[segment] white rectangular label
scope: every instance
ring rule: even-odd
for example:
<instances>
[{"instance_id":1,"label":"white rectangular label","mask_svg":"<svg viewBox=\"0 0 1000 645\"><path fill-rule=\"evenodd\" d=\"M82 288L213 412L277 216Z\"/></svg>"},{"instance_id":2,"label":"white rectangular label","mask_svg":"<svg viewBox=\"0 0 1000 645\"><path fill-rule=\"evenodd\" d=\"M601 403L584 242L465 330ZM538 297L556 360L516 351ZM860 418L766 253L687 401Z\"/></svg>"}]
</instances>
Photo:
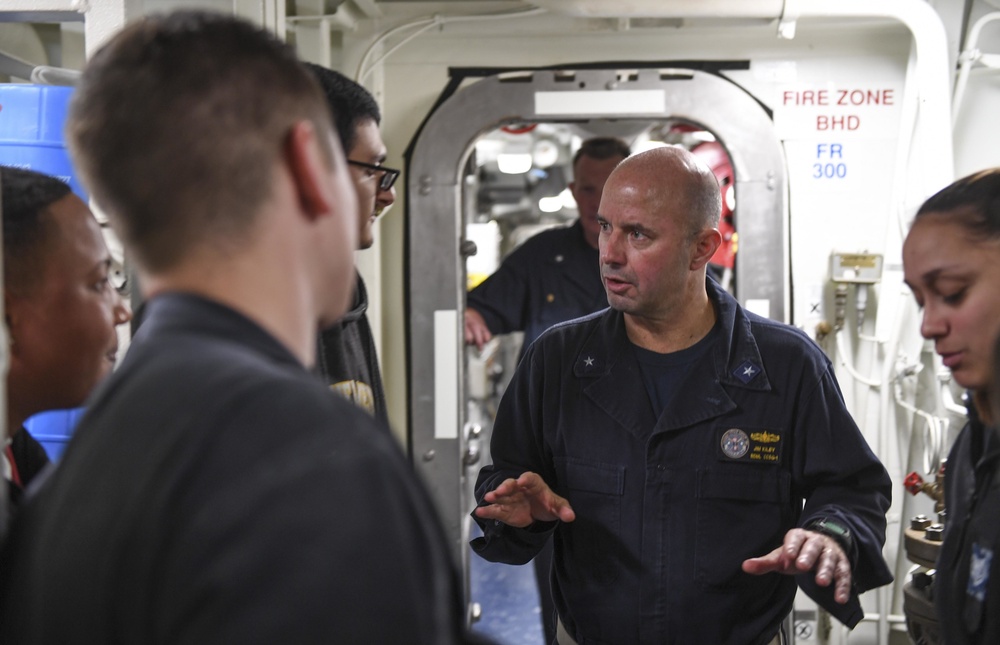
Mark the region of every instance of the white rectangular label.
<instances>
[{"instance_id":1,"label":"white rectangular label","mask_svg":"<svg viewBox=\"0 0 1000 645\"><path fill-rule=\"evenodd\" d=\"M665 90L652 90L588 91L569 91L551 92L541 91L535 93L535 111L537 115L609 114L663 114L666 109Z\"/></svg>"},{"instance_id":2,"label":"white rectangular label","mask_svg":"<svg viewBox=\"0 0 1000 645\"><path fill-rule=\"evenodd\" d=\"M458 310L436 310L434 314L434 385L435 396L434 435L436 439L458 439L458 345L459 339Z\"/></svg>"}]
</instances>

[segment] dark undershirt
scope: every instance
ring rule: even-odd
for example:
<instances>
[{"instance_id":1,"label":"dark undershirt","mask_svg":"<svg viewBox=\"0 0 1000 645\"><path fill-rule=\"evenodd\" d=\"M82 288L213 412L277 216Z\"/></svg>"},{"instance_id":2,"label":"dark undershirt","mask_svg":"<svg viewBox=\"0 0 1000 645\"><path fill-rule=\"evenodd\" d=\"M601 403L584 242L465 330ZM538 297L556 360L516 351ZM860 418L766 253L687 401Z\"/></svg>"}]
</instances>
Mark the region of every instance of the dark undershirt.
<instances>
[{"instance_id":1,"label":"dark undershirt","mask_svg":"<svg viewBox=\"0 0 1000 645\"><path fill-rule=\"evenodd\" d=\"M668 406L683 380L688 376L692 366L706 354L708 349L719 336L715 326L706 336L690 347L679 351L664 354L645 349L633 344L632 346L640 366L640 371L655 415L657 419Z\"/></svg>"}]
</instances>

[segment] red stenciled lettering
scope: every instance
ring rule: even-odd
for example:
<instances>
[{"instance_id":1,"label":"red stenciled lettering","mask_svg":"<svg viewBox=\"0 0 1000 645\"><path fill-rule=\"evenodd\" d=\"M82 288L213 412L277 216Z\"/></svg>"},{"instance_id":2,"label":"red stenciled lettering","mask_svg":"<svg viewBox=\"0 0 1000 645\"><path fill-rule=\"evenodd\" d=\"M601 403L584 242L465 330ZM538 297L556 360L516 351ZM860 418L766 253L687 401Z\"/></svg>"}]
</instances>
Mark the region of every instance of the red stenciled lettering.
<instances>
[{"instance_id":1,"label":"red stenciled lettering","mask_svg":"<svg viewBox=\"0 0 1000 645\"><path fill-rule=\"evenodd\" d=\"M782 95L782 101L783 105L809 106L824 106L829 104L829 95L828 90L804 90L800 91L794 90L785 90Z\"/></svg>"},{"instance_id":2,"label":"red stenciled lettering","mask_svg":"<svg viewBox=\"0 0 1000 645\"><path fill-rule=\"evenodd\" d=\"M894 105L894 90L890 89L837 89L837 96L836 105L840 106L883 105Z\"/></svg>"},{"instance_id":3,"label":"red stenciled lettering","mask_svg":"<svg viewBox=\"0 0 1000 645\"><path fill-rule=\"evenodd\" d=\"M856 115L817 115L816 129L821 131L830 130L857 130L860 126L860 117Z\"/></svg>"}]
</instances>

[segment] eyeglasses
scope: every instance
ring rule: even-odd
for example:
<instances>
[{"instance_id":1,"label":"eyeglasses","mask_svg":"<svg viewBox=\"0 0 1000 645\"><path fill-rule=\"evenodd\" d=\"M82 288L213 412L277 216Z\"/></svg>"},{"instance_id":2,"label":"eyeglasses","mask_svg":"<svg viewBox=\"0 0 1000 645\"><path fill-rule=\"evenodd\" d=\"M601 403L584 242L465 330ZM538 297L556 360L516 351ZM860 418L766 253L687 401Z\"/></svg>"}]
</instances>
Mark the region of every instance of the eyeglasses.
<instances>
[{"instance_id":1,"label":"eyeglasses","mask_svg":"<svg viewBox=\"0 0 1000 645\"><path fill-rule=\"evenodd\" d=\"M120 295L125 296L129 294L129 285L128 276L124 267L116 262L113 262L108 275L108 279L111 285Z\"/></svg>"},{"instance_id":2,"label":"eyeglasses","mask_svg":"<svg viewBox=\"0 0 1000 645\"><path fill-rule=\"evenodd\" d=\"M380 165L373 164L347 159L348 164L367 169L371 171L382 173L379 183L379 189L383 191L390 190L402 171Z\"/></svg>"}]
</instances>

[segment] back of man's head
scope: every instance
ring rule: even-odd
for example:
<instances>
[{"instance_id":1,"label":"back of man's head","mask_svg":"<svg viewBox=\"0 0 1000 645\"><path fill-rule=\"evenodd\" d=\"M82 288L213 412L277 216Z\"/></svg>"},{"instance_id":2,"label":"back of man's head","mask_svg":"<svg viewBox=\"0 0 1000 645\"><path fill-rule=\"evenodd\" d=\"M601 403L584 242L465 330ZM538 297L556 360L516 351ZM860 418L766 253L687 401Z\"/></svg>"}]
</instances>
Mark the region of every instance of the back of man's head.
<instances>
[{"instance_id":1,"label":"back of man's head","mask_svg":"<svg viewBox=\"0 0 1000 645\"><path fill-rule=\"evenodd\" d=\"M580 158L584 156L594 159L601 160L612 158L627 158L631 153L629 145L624 141L615 137L594 137L583 141L580 147L573 156L572 165L575 168Z\"/></svg>"},{"instance_id":2,"label":"back of man's head","mask_svg":"<svg viewBox=\"0 0 1000 645\"><path fill-rule=\"evenodd\" d=\"M29 289L43 269L39 261L39 250L49 241L53 223L42 216L49 207L70 194L71 190L68 184L54 177L30 170L0 165L0 210L2 214L4 287L14 291Z\"/></svg>"},{"instance_id":3,"label":"back of man's head","mask_svg":"<svg viewBox=\"0 0 1000 645\"><path fill-rule=\"evenodd\" d=\"M95 54L87 66L72 103L67 125L68 141L76 166L91 192L144 269L155 273L175 266L188 250L207 239L235 242L251 230L262 204L271 196L275 165L283 157L291 125L302 120L311 120L323 144L330 138L329 111L317 86L289 46L252 24L224 14L184 11L152 17L133 22Z\"/></svg>"},{"instance_id":4,"label":"back of man's head","mask_svg":"<svg viewBox=\"0 0 1000 645\"><path fill-rule=\"evenodd\" d=\"M333 120L344 150L349 153L355 145L358 124L370 120L377 125L381 122L380 108L372 95L362 86L339 72L311 63L304 63L317 80L334 115Z\"/></svg>"}]
</instances>

